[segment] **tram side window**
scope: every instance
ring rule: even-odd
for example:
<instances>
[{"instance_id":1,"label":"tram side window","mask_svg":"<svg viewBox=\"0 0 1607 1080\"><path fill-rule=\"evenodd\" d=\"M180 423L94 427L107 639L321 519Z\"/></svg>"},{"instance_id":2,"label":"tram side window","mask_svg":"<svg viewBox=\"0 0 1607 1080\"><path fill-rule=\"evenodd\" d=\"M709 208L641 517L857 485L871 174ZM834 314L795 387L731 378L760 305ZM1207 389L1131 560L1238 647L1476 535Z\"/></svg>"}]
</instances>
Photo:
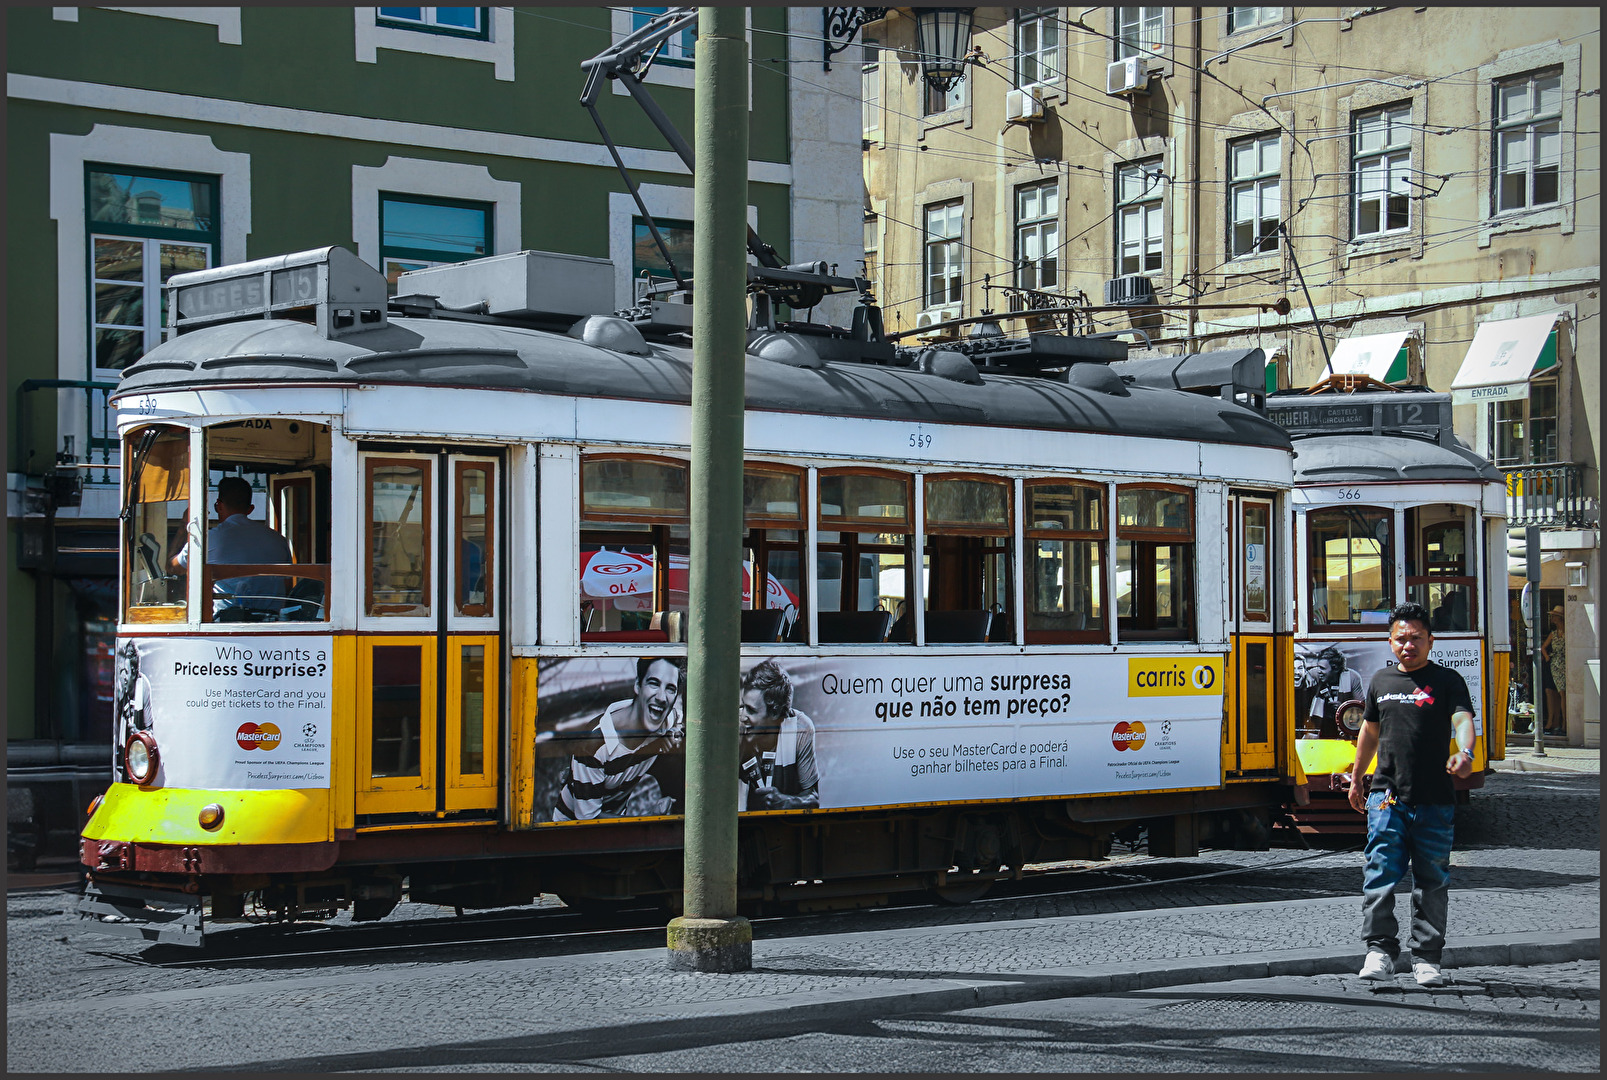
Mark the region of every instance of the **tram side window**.
<instances>
[{"instance_id":1,"label":"tram side window","mask_svg":"<svg viewBox=\"0 0 1607 1080\"><path fill-rule=\"evenodd\" d=\"M1033 480L1024 485L1027 571L1025 631L1028 644L1098 642L1108 640L1104 618L1106 588L1103 556L1107 540L1104 512L1105 488L1093 484Z\"/></svg>"},{"instance_id":2,"label":"tram side window","mask_svg":"<svg viewBox=\"0 0 1607 1080\"><path fill-rule=\"evenodd\" d=\"M802 643L805 639L803 563L804 518L803 471L778 465L749 463L745 468L743 491L745 532L744 588L741 641L756 643L784 641Z\"/></svg>"},{"instance_id":3,"label":"tram side window","mask_svg":"<svg viewBox=\"0 0 1607 1080\"><path fill-rule=\"evenodd\" d=\"M1471 540L1473 536L1471 512L1468 508L1447 504L1432 504L1409 509L1406 513L1406 533L1411 539L1407 554L1406 581L1409 599L1424 606L1431 613L1431 629L1435 632L1474 631L1477 594Z\"/></svg>"},{"instance_id":4,"label":"tram side window","mask_svg":"<svg viewBox=\"0 0 1607 1080\"><path fill-rule=\"evenodd\" d=\"M1307 513L1309 579L1309 628L1369 626L1386 633L1389 611L1394 607L1393 513L1386 509L1363 507L1336 507Z\"/></svg>"},{"instance_id":5,"label":"tram side window","mask_svg":"<svg viewBox=\"0 0 1607 1080\"><path fill-rule=\"evenodd\" d=\"M1119 631L1124 637L1190 641L1194 636L1194 511L1192 490L1166 485L1124 485L1117 488L1116 609Z\"/></svg>"},{"instance_id":6,"label":"tram side window","mask_svg":"<svg viewBox=\"0 0 1607 1080\"><path fill-rule=\"evenodd\" d=\"M821 471L818 478L817 580L815 586L820 642L833 644L913 641L913 630L906 601L914 589L910 552L912 521L909 475L862 470Z\"/></svg>"},{"instance_id":7,"label":"tram side window","mask_svg":"<svg viewBox=\"0 0 1607 1080\"><path fill-rule=\"evenodd\" d=\"M228 622L326 621L330 554L330 433L327 425L305 420L271 417L216 425L206 430L207 504L215 515L204 538L204 591L212 598L202 621Z\"/></svg>"},{"instance_id":8,"label":"tram side window","mask_svg":"<svg viewBox=\"0 0 1607 1080\"><path fill-rule=\"evenodd\" d=\"M187 616L187 571L181 556L185 547L190 467L189 430L177 427L153 426L135 430L126 437L123 474L126 480L124 553L125 577L125 619L130 622L182 622Z\"/></svg>"},{"instance_id":9,"label":"tram side window","mask_svg":"<svg viewBox=\"0 0 1607 1080\"><path fill-rule=\"evenodd\" d=\"M582 459L580 546L580 617L583 642L659 642L683 640L683 619L687 604L688 550L688 467L682 460L597 455Z\"/></svg>"},{"instance_id":10,"label":"tram side window","mask_svg":"<svg viewBox=\"0 0 1607 1080\"><path fill-rule=\"evenodd\" d=\"M961 477L925 477L924 499L925 535L922 569L927 583L925 594L925 640L932 644L1009 642L1013 636L1013 621L1010 611L1011 485L991 478Z\"/></svg>"}]
</instances>

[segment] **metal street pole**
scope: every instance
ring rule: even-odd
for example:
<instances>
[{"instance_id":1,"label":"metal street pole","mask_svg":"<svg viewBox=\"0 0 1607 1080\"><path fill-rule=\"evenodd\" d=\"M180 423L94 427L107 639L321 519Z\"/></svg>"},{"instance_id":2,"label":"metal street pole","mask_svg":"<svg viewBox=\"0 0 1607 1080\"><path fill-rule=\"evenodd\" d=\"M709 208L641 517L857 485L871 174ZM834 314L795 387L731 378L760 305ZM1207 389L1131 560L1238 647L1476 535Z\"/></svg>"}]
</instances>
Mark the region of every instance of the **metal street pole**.
<instances>
[{"instance_id":1,"label":"metal street pole","mask_svg":"<svg viewBox=\"0 0 1607 1080\"><path fill-rule=\"evenodd\" d=\"M683 914L667 926L668 963L672 969L731 972L751 969L752 933L748 921L736 914L742 502L745 391L747 187L748 136L746 7L700 7L695 62L694 260L692 434L685 838Z\"/></svg>"},{"instance_id":2,"label":"metal street pole","mask_svg":"<svg viewBox=\"0 0 1607 1080\"><path fill-rule=\"evenodd\" d=\"M1546 756L1543 733L1546 722L1543 671L1545 661L1541 654L1546 625L1542 611L1541 590L1542 563L1541 550L1541 529L1537 526L1527 526L1525 534L1526 575L1530 583L1530 613L1531 693L1533 705L1533 753L1537 756Z\"/></svg>"}]
</instances>

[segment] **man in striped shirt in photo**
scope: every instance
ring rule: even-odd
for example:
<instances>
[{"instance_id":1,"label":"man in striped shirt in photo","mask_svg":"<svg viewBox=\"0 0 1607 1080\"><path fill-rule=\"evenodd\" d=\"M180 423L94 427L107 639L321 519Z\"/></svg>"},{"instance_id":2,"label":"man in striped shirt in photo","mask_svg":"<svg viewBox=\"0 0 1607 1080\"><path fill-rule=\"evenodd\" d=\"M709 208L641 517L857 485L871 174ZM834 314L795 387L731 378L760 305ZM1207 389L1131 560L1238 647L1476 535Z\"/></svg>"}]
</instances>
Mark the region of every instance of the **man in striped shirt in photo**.
<instances>
[{"instance_id":1,"label":"man in striped shirt in photo","mask_svg":"<svg viewBox=\"0 0 1607 1080\"><path fill-rule=\"evenodd\" d=\"M675 658L655 657L638 659L634 697L607 706L572 755L569 775L559 792L554 809L553 821L568 821L623 816L629 796L651 769L660 754L681 752L680 741L673 730L673 718L684 680L684 661Z\"/></svg>"}]
</instances>

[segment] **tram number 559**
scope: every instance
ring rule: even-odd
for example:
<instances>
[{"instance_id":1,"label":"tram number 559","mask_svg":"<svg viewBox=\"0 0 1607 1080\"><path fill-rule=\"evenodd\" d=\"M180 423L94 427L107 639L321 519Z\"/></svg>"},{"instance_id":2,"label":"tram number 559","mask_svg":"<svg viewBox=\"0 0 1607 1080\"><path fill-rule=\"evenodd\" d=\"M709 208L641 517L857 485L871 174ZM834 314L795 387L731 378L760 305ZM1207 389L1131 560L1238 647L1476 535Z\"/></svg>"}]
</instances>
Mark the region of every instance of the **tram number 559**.
<instances>
[{"instance_id":1,"label":"tram number 559","mask_svg":"<svg viewBox=\"0 0 1607 1080\"><path fill-rule=\"evenodd\" d=\"M931 448L933 437L931 434L916 432L911 432L908 436L908 447L913 449L924 450Z\"/></svg>"}]
</instances>

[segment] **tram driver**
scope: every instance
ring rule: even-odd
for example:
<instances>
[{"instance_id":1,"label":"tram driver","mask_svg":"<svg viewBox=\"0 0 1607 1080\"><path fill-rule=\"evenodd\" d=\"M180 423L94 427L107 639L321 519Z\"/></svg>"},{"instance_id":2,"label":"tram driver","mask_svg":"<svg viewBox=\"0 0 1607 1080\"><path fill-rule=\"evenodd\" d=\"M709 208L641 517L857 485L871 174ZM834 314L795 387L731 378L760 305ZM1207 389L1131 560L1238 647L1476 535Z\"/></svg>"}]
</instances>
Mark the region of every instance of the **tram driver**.
<instances>
[{"instance_id":1,"label":"tram driver","mask_svg":"<svg viewBox=\"0 0 1607 1080\"><path fill-rule=\"evenodd\" d=\"M240 476L227 476L218 481L215 508L219 521L207 533L206 560L207 564L291 564L293 560L290 546L285 537L264 522L248 517L253 508L254 492L249 482ZM245 618L247 612L261 612L273 617L283 609L288 591L288 578L257 576L222 579L214 582L214 615L229 620L223 613L233 608ZM172 559L172 566L183 569L187 564L188 548L185 544Z\"/></svg>"}]
</instances>

